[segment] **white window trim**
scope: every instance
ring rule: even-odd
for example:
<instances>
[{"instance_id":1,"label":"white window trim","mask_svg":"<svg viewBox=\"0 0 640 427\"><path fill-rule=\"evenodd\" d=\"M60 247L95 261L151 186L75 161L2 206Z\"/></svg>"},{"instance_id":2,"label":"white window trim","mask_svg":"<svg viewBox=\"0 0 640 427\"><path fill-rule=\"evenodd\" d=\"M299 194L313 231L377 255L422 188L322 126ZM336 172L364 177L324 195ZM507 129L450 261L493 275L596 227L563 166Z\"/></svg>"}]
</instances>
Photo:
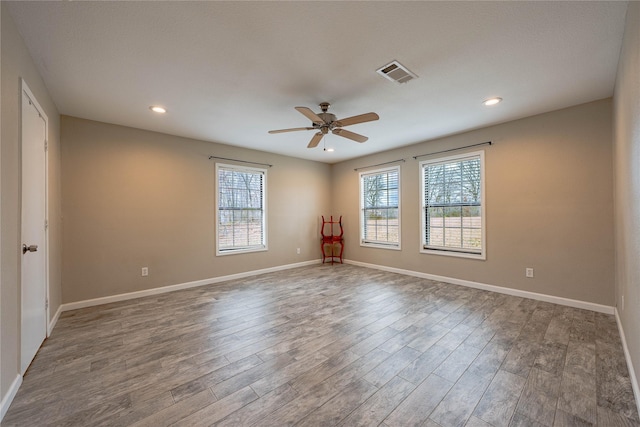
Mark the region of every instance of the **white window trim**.
<instances>
[{"instance_id":1,"label":"white window trim","mask_svg":"<svg viewBox=\"0 0 640 427\"><path fill-rule=\"evenodd\" d=\"M420 242L420 253L435 255L449 256L481 260L486 260L487 245L486 234L486 204L485 199L486 195L485 186L485 171L484 150L472 152L420 161L419 165L420 191L419 197L421 214L420 217L420 231L421 235ZM426 216L424 205L425 184L424 182L423 169L425 165L441 164L473 157L479 157L480 161L481 174L481 209L482 215L481 222L482 248L480 253L471 253L458 249L429 249L424 247L426 244L425 238Z\"/></svg>"},{"instance_id":2,"label":"white window trim","mask_svg":"<svg viewBox=\"0 0 640 427\"><path fill-rule=\"evenodd\" d=\"M365 171L359 173L359 238L360 246L364 247L394 250L401 250L402 231L401 228L401 169L399 165L380 169ZM388 172L391 171L396 171L398 175L398 244L393 243L387 244L375 242L364 242L363 205L363 189L362 185L363 181L362 177L365 175L373 175Z\"/></svg>"},{"instance_id":3,"label":"white window trim","mask_svg":"<svg viewBox=\"0 0 640 427\"><path fill-rule=\"evenodd\" d=\"M215 193L214 197L215 201L215 228L216 250L216 256L223 256L241 254L268 251L267 214L268 210L267 199L267 169L234 165L221 163L216 163L215 172ZM219 168L241 171L248 171L259 172L263 174L263 198L262 202L263 206L263 231L264 246L258 248L232 249L220 250L219 243Z\"/></svg>"}]
</instances>

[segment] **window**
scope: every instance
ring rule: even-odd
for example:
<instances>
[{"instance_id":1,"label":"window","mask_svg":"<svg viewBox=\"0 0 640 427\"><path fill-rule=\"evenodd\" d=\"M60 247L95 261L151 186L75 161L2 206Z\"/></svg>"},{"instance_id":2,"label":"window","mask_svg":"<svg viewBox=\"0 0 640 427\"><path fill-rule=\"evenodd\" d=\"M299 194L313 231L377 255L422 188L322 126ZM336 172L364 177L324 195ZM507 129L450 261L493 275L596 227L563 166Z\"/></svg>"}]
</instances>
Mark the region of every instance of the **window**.
<instances>
[{"instance_id":1,"label":"window","mask_svg":"<svg viewBox=\"0 0 640 427\"><path fill-rule=\"evenodd\" d=\"M399 166L360 174L360 199L361 212L360 223L361 245L396 249L400 249L400 193Z\"/></svg>"},{"instance_id":2,"label":"window","mask_svg":"<svg viewBox=\"0 0 640 427\"><path fill-rule=\"evenodd\" d=\"M217 183L216 187L217 199L217 255L266 250L266 204L265 200L266 178L266 170L221 164L216 164Z\"/></svg>"},{"instance_id":3,"label":"window","mask_svg":"<svg viewBox=\"0 0 640 427\"><path fill-rule=\"evenodd\" d=\"M422 182L421 194L422 200L422 252L485 259L484 166L484 151L420 162Z\"/></svg>"}]
</instances>

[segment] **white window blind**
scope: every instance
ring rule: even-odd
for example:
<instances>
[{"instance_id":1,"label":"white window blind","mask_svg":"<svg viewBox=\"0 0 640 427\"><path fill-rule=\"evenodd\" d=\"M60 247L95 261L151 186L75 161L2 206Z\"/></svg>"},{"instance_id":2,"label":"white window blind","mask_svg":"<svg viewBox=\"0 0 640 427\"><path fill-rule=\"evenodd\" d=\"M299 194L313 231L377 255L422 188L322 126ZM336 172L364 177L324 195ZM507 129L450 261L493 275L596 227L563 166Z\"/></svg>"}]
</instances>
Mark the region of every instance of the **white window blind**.
<instances>
[{"instance_id":1,"label":"white window blind","mask_svg":"<svg viewBox=\"0 0 640 427\"><path fill-rule=\"evenodd\" d=\"M266 170L221 164L216 164L217 186L217 253L220 254L253 251L266 249L266 213L265 206Z\"/></svg>"},{"instance_id":2,"label":"white window blind","mask_svg":"<svg viewBox=\"0 0 640 427\"><path fill-rule=\"evenodd\" d=\"M483 192L484 182L483 152L468 154L421 162L423 212L422 217L423 249L429 252L436 251L484 256L485 237Z\"/></svg>"},{"instance_id":3,"label":"white window blind","mask_svg":"<svg viewBox=\"0 0 640 427\"><path fill-rule=\"evenodd\" d=\"M360 182L361 214L360 219L361 227L361 244L365 245L395 248L399 248L400 242L400 190L399 167L394 167L381 170L360 173Z\"/></svg>"}]
</instances>

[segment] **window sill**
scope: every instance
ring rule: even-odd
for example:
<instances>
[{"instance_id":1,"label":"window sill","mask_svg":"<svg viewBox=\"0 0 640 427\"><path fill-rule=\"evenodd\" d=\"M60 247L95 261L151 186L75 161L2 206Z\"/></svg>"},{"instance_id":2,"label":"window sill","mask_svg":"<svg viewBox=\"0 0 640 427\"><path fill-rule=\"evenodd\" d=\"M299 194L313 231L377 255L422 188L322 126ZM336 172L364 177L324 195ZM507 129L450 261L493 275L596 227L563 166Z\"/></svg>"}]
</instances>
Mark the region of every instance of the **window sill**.
<instances>
[{"instance_id":1,"label":"window sill","mask_svg":"<svg viewBox=\"0 0 640 427\"><path fill-rule=\"evenodd\" d=\"M266 246L262 248L260 248L240 249L234 250L226 250L222 251L216 250L216 256L224 256L250 253L267 251L268 249Z\"/></svg>"},{"instance_id":2,"label":"window sill","mask_svg":"<svg viewBox=\"0 0 640 427\"><path fill-rule=\"evenodd\" d=\"M380 249L397 250L401 250L401 248L400 244L396 245L391 245L379 244L375 243L361 242L360 245L362 247L376 248Z\"/></svg>"},{"instance_id":3,"label":"window sill","mask_svg":"<svg viewBox=\"0 0 640 427\"><path fill-rule=\"evenodd\" d=\"M486 253L484 252L476 254L472 253L461 252L450 250L443 250L427 249L421 248L420 253L432 255L452 256L453 257L472 259L481 260L486 260Z\"/></svg>"}]
</instances>

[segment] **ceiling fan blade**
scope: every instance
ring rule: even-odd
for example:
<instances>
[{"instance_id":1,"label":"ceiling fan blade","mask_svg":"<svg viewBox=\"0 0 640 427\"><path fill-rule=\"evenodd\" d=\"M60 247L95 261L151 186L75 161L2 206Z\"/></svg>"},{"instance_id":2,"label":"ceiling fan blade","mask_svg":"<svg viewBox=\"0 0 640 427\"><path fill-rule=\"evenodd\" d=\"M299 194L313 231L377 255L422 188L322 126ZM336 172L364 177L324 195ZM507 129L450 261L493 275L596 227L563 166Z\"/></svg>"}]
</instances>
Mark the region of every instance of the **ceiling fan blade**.
<instances>
[{"instance_id":1,"label":"ceiling fan blade","mask_svg":"<svg viewBox=\"0 0 640 427\"><path fill-rule=\"evenodd\" d=\"M379 116L373 112L369 112L371 113L367 113L346 118L337 120L336 124L338 127L342 127L351 125L361 123L378 120Z\"/></svg>"},{"instance_id":2,"label":"ceiling fan blade","mask_svg":"<svg viewBox=\"0 0 640 427\"><path fill-rule=\"evenodd\" d=\"M307 130L311 130L315 128L311 127L302 127L300 128L294 128L275 130L271 130L267 132L270 134L274 134L288 132L298 131Z\"/></svg>"},{"instance_id":3,"label":"ceiling fan blade","mask_svg":"<svg viewBox=\"0 0 640 427\"><path fill-rule=\"evenodd\" d=\"M307 147L308 148L313 148L317 146L320 142L322 140L323 134L322 132L317 132L312 138L310 142Z\"/></svg>"},{"instance_id":4,"label":"ceiling fan blade","mask_svg":"<svg viewBox=\"0 0 640 427\"><path fill-rule=\"evenodd\" d=\"M294 108L313 122L313 123L324 124L324 121L315 113L310 109L306 107L296 107Z\"/></svg>"},{"instance_id":5,"label":"ceiling fan blade","mask_svg":"<svg viewBox=\"0 0 640 427\"><path fill-rule=\"evenodd\" d=\"M332 133L361 143L368 141L368 137L346 130L342 129L333 129Z\"/></svg>"}]
</instances>

